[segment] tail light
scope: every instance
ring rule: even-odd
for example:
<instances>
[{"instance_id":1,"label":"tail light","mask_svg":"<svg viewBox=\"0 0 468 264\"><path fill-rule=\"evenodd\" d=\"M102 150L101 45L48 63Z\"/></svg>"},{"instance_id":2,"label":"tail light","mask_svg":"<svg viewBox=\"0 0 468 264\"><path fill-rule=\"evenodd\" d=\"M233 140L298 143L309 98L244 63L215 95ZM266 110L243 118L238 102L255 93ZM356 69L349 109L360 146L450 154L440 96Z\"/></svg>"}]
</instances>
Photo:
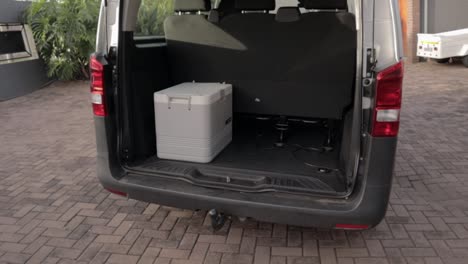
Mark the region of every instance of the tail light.
<instances>
[{"instance_id":1,"label":"tail light","mask_svg":"<svg viewBox=\"0 0 468 264\"><path fill-rule=\"evenodd\" d=\"M128 194L122 191L121 191L114 189L105 187L104 189L113 194L115 194L119 196L127 197L128 195Z\"/></svg>"},{"instance_id":2,"label":"tail light","mask_svg":"<svg viewBox=\"0 0 468 264\"><path fill-rule=\"evenodd\" d=\"M366 230L370 228L370 226L369 225L359 224L336 224L335 227L336 229L345 230Z\"/></svg>"},{"instance_id":3,"label":"tail light","mask_svg":"<svg viewBox=\"0 0 468 264\"><path fill-rule=\"evenodd\" d=\"M401 62L393 66L384 70L377 75L375 108L373 118L372 136L377 137L394 137L398 135L400 122L400 114L402 98L402 90L404 70L403 69L403 63Z\"/></svg>"},{"instance_id":4,"label":"tail light","mask_svg":"<svg viewBox=\"0 0 468 264\"><path fill-rule=\"evenodd\" d=\"M106 111L104 93L105 92L104 87L104 68L102 64L96 58L94 54L90 58L90 74L91 82L90 80L91 90L91 96L93 111L96 116L106 116Z\"/></svg>"}]
</instances>

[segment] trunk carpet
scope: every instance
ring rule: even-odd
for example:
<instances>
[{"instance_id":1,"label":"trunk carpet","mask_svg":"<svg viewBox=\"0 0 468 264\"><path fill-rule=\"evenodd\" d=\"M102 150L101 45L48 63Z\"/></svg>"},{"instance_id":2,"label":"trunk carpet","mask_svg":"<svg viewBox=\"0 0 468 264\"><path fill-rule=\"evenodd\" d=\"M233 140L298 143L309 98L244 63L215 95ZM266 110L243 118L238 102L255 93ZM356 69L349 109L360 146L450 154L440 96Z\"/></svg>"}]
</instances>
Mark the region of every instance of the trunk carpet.
<instances>
[{"instance_id":1,"label":"trunk carpet","mask_svg":"<svg viewBox=\"0 0 468 264\"><path fill-rule=\"evenodd\" d=\"M236 168L240 168L265 171L271 171L294 174L307 175L316 174L319 169L325 169L334 170L339 169L339 144L336 144L334 151L330 152L323 152L308 150L308 148L320 148L326 140L327 129L313 124L294 123L290 123L290 128L285 134L285 147L281 148L275 147L275 143L278 141L279 133L274 127L274 123L267 121L265 121L243 123L240 128L234 127L234 137L232 143L211 163L214 165Z\"/></svg>"},{"instance_id":2,"label":"trunk carpet","mask_svg":"<svg viewBox=\"0 0 468 264\"><path fill-rule=\"evenodd\" d=\"M244 122L235 121L233 141L227 148L222 151L214 161L208 164L200 164L177 161L160 160L155 156L136 166L147 171L158 170L162 172L168 172L187 175L192 180L207 178L203 176L218 175L214 179L219 182L219 176L232 174L234 169L238 175L244 174L238 170L249 170L244 175L251 175L252 179L259 179L259 186L265 186L269 189L277 189L283 191L287 191L288 186L301 190L312 189L332 194L346 192L345 180L339 169L339 142L335 143L335 149L330 152L311 151L310 148L320 148L326 141L327 129L318 125L295 122L290 123L290 128L286 133L285 147L281 148L273 146L278 139L279 132L274 128L275 123L271 121L250 121ZM240 176L240 180L246 176Z\"/></svg>"}]
</instances>

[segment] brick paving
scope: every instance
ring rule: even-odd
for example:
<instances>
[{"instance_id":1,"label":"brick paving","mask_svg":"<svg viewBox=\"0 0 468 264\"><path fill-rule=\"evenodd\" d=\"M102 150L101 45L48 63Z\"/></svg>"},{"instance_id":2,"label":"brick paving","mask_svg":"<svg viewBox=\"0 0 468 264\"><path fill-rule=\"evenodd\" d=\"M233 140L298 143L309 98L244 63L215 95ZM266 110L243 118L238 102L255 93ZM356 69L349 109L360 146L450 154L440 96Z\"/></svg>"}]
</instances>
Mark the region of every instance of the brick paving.
<instances>
[{"instance_id":1,"label":"brick paving","mask_svg":"<svg viewBox=\"0 0 468 264\"><path fill-rule=\"evenodd\" d=\"M468 258L468 70L458 65L418 64L407 68L404 108L393 192L387 218L375 229L362 232L350 232L296 227L250 221L243 223L233 219L220 232L212 233L204 212L192 212L124 199L103 191L95 176L95 143L87 82L58 83L29 95L0 103L0 263L279 263L368 264L467 264Z\"/></svg>"}]
</instances>

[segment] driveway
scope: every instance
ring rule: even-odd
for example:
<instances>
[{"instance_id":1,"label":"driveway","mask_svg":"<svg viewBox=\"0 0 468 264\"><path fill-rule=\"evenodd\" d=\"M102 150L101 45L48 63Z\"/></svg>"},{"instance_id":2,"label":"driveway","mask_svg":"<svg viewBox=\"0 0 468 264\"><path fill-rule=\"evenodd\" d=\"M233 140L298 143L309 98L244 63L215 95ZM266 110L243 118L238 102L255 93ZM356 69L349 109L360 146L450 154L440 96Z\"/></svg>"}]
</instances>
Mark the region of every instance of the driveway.
<instances>
[{"instance_id":1,"label":"driveway","mask_svg":"<svg viewBox=\"0 0 468 264\"><path fill-rule=\"evenodd\" d=\"M375 229L362 232L350 232L304 228L251 221L239 223L236 219L214 235L203 212L192 212L129 200L110 194L102 189L95 176L95 142L88 88L86 82L58 83L24 97L0 103L0 263L203 263L273 263L404 264L468 264L468 69L455 65L417 64L407 66L404 108L393 192L387 218Z\"/></svg>"}]
</instances>

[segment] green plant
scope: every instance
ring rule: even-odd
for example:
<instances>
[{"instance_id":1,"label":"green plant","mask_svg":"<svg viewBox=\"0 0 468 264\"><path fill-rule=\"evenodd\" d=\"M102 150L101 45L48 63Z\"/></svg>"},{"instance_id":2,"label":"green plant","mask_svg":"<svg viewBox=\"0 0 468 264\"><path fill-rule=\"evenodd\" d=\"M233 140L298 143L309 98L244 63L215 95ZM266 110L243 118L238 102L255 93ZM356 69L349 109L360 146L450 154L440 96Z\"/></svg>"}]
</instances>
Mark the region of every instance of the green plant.
<instances>
[{"instance_id":1,"label":"green plant","mask_svg":"<svg viewBox=\"0 0 468 264\"><path fill-rule=\"evenodd\" d=\"M164 36L164 30L163 26L165 18L174 13L174 0L142 0L138 15L137 23L135 33L135 35L140 36ZM212 7L217 0L211 0Z\"/></svg>"},{"instance_id":2,"label":"green plant","mask_svg":"<svg viewBox=\"0 0 468 264\"><path fill-rule=\"evenodd\" d=\"M173 13L174 9L173 4L175 0L142 0L138 15L137 23L135 33L137 35L142 35L146 36L151 35L157 35L159 36L164 35L163 25L164 19L168 16Z\"/></svg>"},{"instance_id":3,"label":"green plant","mask_svg":"<svg viewBox=\"0 0 468 264\"><path fill-rule=\"evenodd\" d=\"M89 55L94 49L99 9L99 0L37 0L31 4L26 13L26 20L31 26L34 38L41 57L47 65L49 77L53 77L62 80L86 79L89 78L88 69L88 63Z\"/></svg>"}]
</instances>

